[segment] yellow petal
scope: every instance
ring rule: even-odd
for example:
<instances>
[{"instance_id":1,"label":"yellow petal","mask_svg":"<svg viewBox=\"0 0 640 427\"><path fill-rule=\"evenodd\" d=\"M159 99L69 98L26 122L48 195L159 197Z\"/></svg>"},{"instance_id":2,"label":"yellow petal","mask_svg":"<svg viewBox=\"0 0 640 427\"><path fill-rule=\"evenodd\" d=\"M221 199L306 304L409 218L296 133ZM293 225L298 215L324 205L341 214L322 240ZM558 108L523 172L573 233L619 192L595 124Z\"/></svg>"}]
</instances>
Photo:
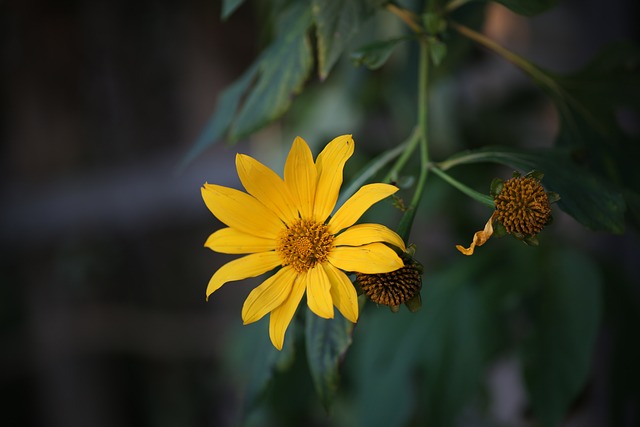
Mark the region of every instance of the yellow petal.
<instances>
[{"instance_id":1,"label":"yellow petal","mask_svg":"<svg viewBox=\"0 0 640 427\"><path fill-rule=\"evenodd\" d=\"M314 197L316 192L317 172L310 149L306 142L300 137L296 137L288 156L285 164L284 175L284 180L294 199L297 207L302 217L306 219L313 219L313 213Z\"/></svg>"},{"instance_id":2,"label":"yellow petal","mask_svg":"<svg viewBox=\"0 0 640 427\"><path fill-rule=\"evenodd\" d=\"M391 272L403 267L404 263L394 250L381 243L373 243L356 247L344 246L333 248L328 256L328 260L332 265L345 271L358 272L368 274L375 274Z\"/></svg>"},{"instance_id":3,"label":"yellow petal","mask_svg":"<svg viewBox=\"0 0 640 427\"><path fill-rule=\"evenodd\" d=\"M354 151L354 142L351 135L343 135L332 140L317 157L316 164L318 175L318 179L314 205L314 210L315 220L323 223L332 212L335 206L343 180L343 171L346 161L350 158Z\"/></svg>"},{"instance_id":4,"label":"yellow petal","mask_svg":"<svg viewBox=\"0 0 640 427\"><path fill-rule=\"evenodd\" d=\"M362 187L352 196L347 200L331 219L328 224L331 233L336 234L341 230L354 224L362 215L369 208L375 203L395 193L399 188L388 184L377 183L375 184L369 184Z\"/></svg>"},{"instance_id":5,"label":"yellow petal","mask_svg":"<svg viewBox=\"0 0 640 427\"><path fill-rule=\"evenodd\" d=\"M331 295L333 303L338 309L342 315L350 321L356 324L358 317L358 298L356 290L354 286L345 273L344 273L329 263L321 264L324 269L331 284Z\"/></svg>"},{"instance_id":6,"label":"yellow petal","mask_svg":"<svg viewBox=\"0 0 640 427\"><path fill-rule=\"evenodd\" d=\"M201 190L206 205L213 214L223 223L242 232L265 238L275 239L285 227L276 214L269 210L256 199L248 194L231 188L207 183Z\"/></svg>"},{"instance_id":7,"label":"yellow petal","mask_svg":"<svg viewBox=\"0 0 640 427\"><path fill-rule=\"evenodd\" d=\"M385 242L393 245L399 248L403 251L406 251L405 243L399 235L385 226L378 224L358 224L349 228L337 236L336 237L333 242L335 246L358 246L375 242Z\"/></svg>"},{"instance_id":8,"label":"yellow petal","mask_svg":"<svg viewBox=\"0 0 640 427\"><path fill-rule=\"evenodd\" d=\"M286 300L278 307L271 311L269 328L269 332L272 343L278 350L282 350L286 331L292 319L305 291L305 282L299 276L294 282L290 293Z\"/></svg>"},{"instance_id":9,"label":"yellow petal","mask_svg":"<svg viewBox=\"0 0 640 427\"><path fill-rule=\"evenodd\" d=\"M267 239L244 233L232 228L223 228L210 235L204 245L205 246L217 252L231 254L241 254L263 252L274 250L276 246L276 239Z\"/></svg>"},{"instance_id":10,"label":"yellow petal","mask_svg":"<svg viewBox=\"0 0 640 427\"><path fill-rule=\"evenodd\" d=\"M242 318L245 325L256 321L282 304L290 294L297 274L291 267L284 267L257 287L251 291L243 305L242 312Z\"/></svg>"},{"instance_id":11,"label":"yellow petal","mask_svg":"<svg viewBox=\"0 0 640 427\"><path fill-rule=\"evenodd\" d=\"M236 166L240 180L248 193L252 195L264 205L278 215L280 219L286 223L290 223L299 217L293 198L283 180L272 170L251 157L240 153L236 157Z\"/></svg>"},{"instance_id":12,"label":"yellow petal","mask_svg":"<svg viewBox=\"0 0 640 427\"><path fill-rule=\"evenodd\" d=\"M307 297L307 303L312 312L323 318L334 318L334 313L331 295L331 284L324 270L320 264L315 266L315 267L308 271L304 277L306 283Z\"/></svg>"},{"instance_id":13,"label":"yellow petal","mask_svg":"<svg viewBox=\"0 0 640 427\"><path fill-rule=\"evenodd\" d=\"M469 256L473 254L476 246L482 246L490 238L493 233L493 229L492 225L493 219L497 211L494 212L485 225L484 229L475 233L471 244L469 248L465 248L461 245L456 245L456 247L459 251L465 255Z\"/></svg>"},{"instance_id":14,"label":"yellow petal","mask_svg":"<svg viewBox=\"0 0 640 427\"><path fill-rule=\"evenodd\" d=\"M281 264L280 256L274 251L252 254L236 259L225 264L216 271L210 280L206 292L207 299L214 292L227 282L240 280L251 277L257 276L273 269Z\"/></svg>"}]
</instances>

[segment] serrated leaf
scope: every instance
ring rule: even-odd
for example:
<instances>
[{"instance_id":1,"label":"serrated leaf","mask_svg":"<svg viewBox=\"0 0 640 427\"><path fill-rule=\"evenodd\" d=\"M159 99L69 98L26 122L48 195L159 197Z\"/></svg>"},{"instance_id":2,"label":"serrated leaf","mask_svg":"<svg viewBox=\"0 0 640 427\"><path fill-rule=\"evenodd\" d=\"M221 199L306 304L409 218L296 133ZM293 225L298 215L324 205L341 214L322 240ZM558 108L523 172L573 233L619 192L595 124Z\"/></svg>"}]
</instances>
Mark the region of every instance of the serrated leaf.
<instances>
[{"instance_id":1,"label":"serrated leaf","mask_svg":"<svg viewBox=\"0 0 640 427\"><path fill-rule=\"evenodd\" d=\"M220 140L223 136L229 127L237 110L242 97L253 80L257 72L259 61L256 61L243 75L222 91L219 96L216 106L205 127L182 160L178 169L180 170L184 168L206 149Z\"/></svg>"},{"instance_id":2,"label":"serrated leaf","mask_svg":"<svg viewBox=\"0 0 640 427\"><path fill-rule=\"evenodd\" d=\"M492 162L503 164L519 169L524 172L528 172L534 169L544 173L542 185L560 195L559 207L569 214L580 223L594 230L603 230L615 233L623 233L625 225L624 221L625 203L621 194L604 183L601 179L575 164L567 152L559 149L547 150L527 151L504 147L487 147L482 149L463 152L453 156L441 164L448 165L467 163Z\"/></svg>"},{"instance_id":3,"label":"serrated leaf","mask_svg":"<svg viewBox=\"0 0 640 427\"><path fill-rule=\"evenodd\" d=\"M375 70L384 65L398 44L409 39L408 37L400 37L396 38L372 43L362 47L351 53L350 57L356 65L363 65L372 70Z\"/></svg>"},{"instance_id":4,"label":"serrated leaf","mask_svg":"<svg viewBox=\"0 0 640 427\"><path fill-rule=\"evenodd\" d=\"M601 301L600 288L600 276L592 261L577 252L553 252L547 263L546 280L540 280L540 293L533 316L534 327L532 334L525 343L522 351L525 379L535 415L545 427L553 427L559 425L572 402L584 384L590 370L593 349L599 326Z\"/></svg>"},{"instance_id":5,"label":"serrated leaf","mask_svg":"<svg viewBox=\"0 0 640 427\"><path fill-rule=\"evenodd\" d=\"M221 15L221 19L225 20L246 0L223 0Z\"/></svg>"},{"instance_id":6,"label":"serrated leaf","mask_svg":"<svg viewBox=\"0 0 640 427\"><path fill-rule=\"evenodd\" d=\"M314 20L316 27L316 34L318 46L319 79L324 80L352 38L358 31L362 23L376 11L384 1L381 0L312 0L312 8Z\"/></svg>"},{"instance_id":7,"label":"serrated leaf","mask_svg":"<svg viewBox=\"0 0 640 427\"><path fill-rule=\"evenodd\" d=\"M306 34L311 24L311 15L308 6L303 3L295 3L283 13L282 18L277 25L281 32L271 45L261 55L259 67L259 77L231 126L228 137L232 140L237 140L255 131L283 115L288 109L291 104L293 96L299 93L310 73L313 61L310 43Z\"/></svg>"},{"instance_id":8,"label":"serrated leaf","mask_svg":"<svg viewBox=\"0 0 640 427\"><path fill-rule=\"evenodd\" d=\"M353 331L354 325L336 310L334 319L322 319L307 309L306 318L306 329L305 334L308 363L315 388L325 408L329 410L338 388L339 382L339 366L344 355L352 342L351 335Z\"/></svg>"},{"instance_id":9,"label":"serrated leaf","mask_svg":"<svg viewBox=\"0 0 640 427\"><path fill-rule=\"evenodd\" d=\"M556 5L559 0L494 0L518 14L529 16L535 15L550 9Z\"/></svg>"}]
</instances>

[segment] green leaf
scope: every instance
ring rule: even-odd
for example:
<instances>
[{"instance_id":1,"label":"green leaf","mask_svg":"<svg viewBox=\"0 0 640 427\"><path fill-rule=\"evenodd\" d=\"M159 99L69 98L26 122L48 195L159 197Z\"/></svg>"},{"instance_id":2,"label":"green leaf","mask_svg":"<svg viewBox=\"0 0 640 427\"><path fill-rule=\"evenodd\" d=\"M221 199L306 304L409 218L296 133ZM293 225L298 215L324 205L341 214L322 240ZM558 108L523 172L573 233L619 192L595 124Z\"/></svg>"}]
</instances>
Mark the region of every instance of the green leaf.
<instances>
[{"instance_id":1,"label":"green leaf","mask_svg":"<svg viewBox=\"0 0 640 427\"><path fill-rule=\"evenodd\" d=\"M221 15L221 19L225 20L246 0L223 0Z\"/></svg>"},{"instance_id":2,"label":"green leaf","mask_svg":"<svg viewBox=\"0 0 640 427\"><path fill-rule=\"evenodd\" d=\"M312 8L316 29L318 48L319 75L322 80L326 78L353 36L359 31L361 24L377 10L383 2L382 0L312 0Z\"/></svg>"},{"instance_id":3,"label":"green leaf","mask_svg":"<svg viewBox=\"0 0 640 427\"><path fill-rule=\"evenodd\" d=\"M518 14L529 16L535 15L545 11L555 6L559 0L494 0Z\"/></svg>"},{"instance_id":4,"label":"green leaf","mask_svg":"<svg viewBox=\"0 0 640 427\"><path fill-rule=\"evenodd\" d=\"M278 351L270 341L268 329L268 318L264 318L254 324L244 327L235 333L225 354L225 368L230 370L236 382L243 385L243 416L249 416L262 402L268 387L276 373L287 370L293 364L295 353L296 322L292 322L288 329L288 340L282 351Z\"/></svg>"},{"instance_id":5,"label":"green leaf","mask_svg":"<svg viewBox=\"0 0 640 427\"><path fill-rule=\"evenodd\" d=\"M372 70L380 68L388 59L398 44L411 38L408 37L400 37L396 38L377 42L362 47L351 53L351 58L355 65L363 65Z\"/></svg>"},{"instance_id":6,"label":"green leaf","mask_svg":"<svg viewBox=\"0 0 640 427\"><path fill-rule=\"evenodd\" d=\"M637 159L640 155L640 140L638 136L624 130L620 122L620 113L625 109L636 116L640 115L640 48L628 43L618 43L607 46L585 69L571 75L556 77L558 88L552 95L560 114L561 126L556 145L573 148L593 170L622 187L626 187L625 198L629 201L640 193L640 169L636 167Z\"/></svg>"},{"instance_id":7,"label":"green leaf","mask_svg":"<svg viewBox=\"0 0 640 427\"><path fill-rule=\"evenodd\" d=\"M430 57L433 63L437 66L441 64L446 55L447 51L447 45L441 41L437 39L429 40L429 51Z\"/></svg>"},{"instance_id":8,"label":"green leaf","mask_svg":"<svg viewBox=\"0 0 640 427\"><path fill-rule=\"evenodd\" d=\"M351 425L370 426L400 427L407 425L416 400L412 377L421 344L419 334L422 324L419 317L423 310L417 316L404 310L394 314L389 312L388 307L376 307L369 302L361 316L354 337L354 343L346 363L352 362L351 369L354 391L354 405L356 422Z\"/></svg>"},{"instance_id":9,"label":"green leaf","mask_svg":"<svg viewBox=\"0 0 640 427\"><path fill-rule=\"evenodd\" d=\"M294 95L300 92L311 70L313 61L310 43L308 39L307 32L311 24L311 15L308 6L303 3L294 3L291 7L283 12L281 19L277 26L282 32L261 55L259 66L259 77L234 121L229 132L229 139L236 140L252 133L283 115L290 106Z\"/></svg>"},{"instance_id":10,"label":"green leaf","mask_svg":"<svg viewBox=\"0 0 640 427\"><path fill-rule=\"evenodd\" d=\"M542 183L546 188L558 193L561 199L558 203L559 207L569 214L580 223L594 230L603 230L619 234L623 232L625 225L624 220L625 202L621 194L611 188L599 178L588 171L577 166L566 151L557 149L551 150L526 151L507 147L489 147L481 149L463 152L453 156L444 162L440 162L440 167L445 170L458 164L485 162L494 162L510 166L528 172L534 169L544 173L544 179Z\"/></svg>"},{"instance_id":11,"label":"green leaf","mask_svg":"<svg viewBox=\"0 0 640 427\"><path fill-rule=\"evenodd\" d=\"M421 323L422 332L419 337L414 337L423 343L421 354L424 371L425 400L421 406L425 408L426 425L444 426L453 424L463 408L479 389L482 374L490 343L488 339L488 308L480 293L481 288L469 281L473 269L470 265L478 261L470 259L465 268L453 269L443 274L430 278L424 297L422 312L426 313L426 317Z\"/></svg>"},{"instance_id":12,"label":"green leaf","mask_svg":"<svg viewBox=\"0 0 640 427\"><path fill-rule=\"evenodd\" d=\"M185 156L182 160L178 170L180 170L184 168L206 149L221 139L230 125L237 110L242 97L254 78L258 69L259 59L239 78L224 90L220 94L214 111L205 127Z\"/></svg>"},{"instance_id":13,"label":"green leaf","mask_svg":"<svg viewBox=\"0 0 640 427\"><path fill-rule=\"evenodd\" d=\"M534 328L530 337L525 342L522 350L524 375L534 411L544 427L557 426L563 419L570 405L584 385L589 373L595 340L598 332L601 304L600 275L592 260L577 252L555 251L547 262L546 279L540 281L539 297L533 313Z\"/></svg>"},{"instance_id":14,"label":"green leaf","mask_svg":"<svg viewBox=\"0 0 640 427\"><path fill-rule=\"evenodd\" d=\"M315 388L324 406L328 411L338 389L339 383L339 366L342 359L352 342L351 335L353 331L354 325L336 310L334 319L322 319L309 310L306 312L306 329L305 333L308 362Z\"/></svg>"}]
</instances>

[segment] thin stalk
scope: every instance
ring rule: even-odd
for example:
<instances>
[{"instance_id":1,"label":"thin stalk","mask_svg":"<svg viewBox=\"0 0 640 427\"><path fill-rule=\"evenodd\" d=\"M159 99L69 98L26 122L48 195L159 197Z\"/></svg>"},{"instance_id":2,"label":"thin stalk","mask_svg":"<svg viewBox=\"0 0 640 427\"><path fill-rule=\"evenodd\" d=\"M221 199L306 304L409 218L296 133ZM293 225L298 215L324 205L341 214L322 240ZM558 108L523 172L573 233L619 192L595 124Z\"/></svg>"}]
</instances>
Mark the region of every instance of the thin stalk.
<instances>
[{"instance_id":1,"label":"thin stalk","mask_svg":"<svg viewBox=\"0 0 640 427\"><path fill-rule=\"evenodd\" d=\"M491 208L496 208L492 198L489 196L478 192L472 189L459 181L458 181L434 165L432 165L431 170L437 175L445 181L465 194L477 201Z\"/></svg>"},{"instance_id":2,"label":"thin stalk","mask_svg":"<svg viewBox=\"0 0 640 427\"><path fill-rule=\"evenodd\" d=\"M403 8L399 7L392 3L388 3L385 8L391 13L397 16L407 24L415 33L420 34L423 32L423 28L416 22L419 18L413 12Z\"/></svg>"},{"instance_id":3,"label":"thin stalk","mask_svg":"<svg viewBox=\"0 0 640 427\"><path fill-rule=\"evenodd\" d=\"M428 137L428 89L429 67L429 48L428 43L424 40L420 40L418 96L418 131L420 147L420 172L416 188L411 201L408 207L400 221L397 232L407 242L416 212L424 190L429 168Z\"/></svg>"},{"instance_id":4,"label":"thin stalk","mask_svg":"<svg viewBox=\"0 0 640 427\"><path fill-rule=\"evenodd\" d=\"M442 171L446 171L456 166L463 164L475 163L482 162L489 162L493 160L488 157L486 153L481 153L471 152L453 156L453 157L443 161L437 163L432 167L436 169L436 167ZM492 153L493 158L500 156L500 153Z\"/></svg>"},{"instance_id":5,"label":"thin stalk","mask_svg":"<svg viewBox=\"0 0 640 427\"><path fill-rule=\"evenodd\" d=\"M554 92L559 93L561 92L555 81L539 68L524 58L514 53L482 34L475 31L470 28L456 22L450 21L450 26L461 34L474 41L504 58L528 74L540 83L544 85Z\"/></svg>"},{"instance_id":6,"label":"thin stalk","mask_svg":"<svg viewBox=\"0 0 640 427\"><path fill-rule=\"evenodd\" d=\"M412 132L411 136L400 145L404 150L401 155L396 161L392 167L389 171L384 177L383 182L389 182L392 180L396 179L399 173L405 165L417 147L420 140L420 135L419 128L415 127L417 128Z\"/></svg>"},{"instance_id":7,"label":"thin stalk","mask_svg":"<svg viewBox=\"0 0 640 427\"><path fill-rule=\"evenodd\" d=\"M451 12L457 9L467 3L471 1L472 0L452 0L451 2L446 5L445 10L447 12Z\"/></svg>"},{"instance_id":8,"label":"thin stalk","mask_svg":"<svg viewBox=\"0 0 640 427\"><path fill-rule=\"evenodd\" d=\"M363 171L357 174L357 178L352 181L347 188L341 192L340 197L335 206L340 206L360 188L363 184L395 158L406 153L409 148L410 140L407 140L395 147L383 153L368 164L363 170ZM389 181L388 174L384 181L385 182Z\"/></svg>"}]
</instances>

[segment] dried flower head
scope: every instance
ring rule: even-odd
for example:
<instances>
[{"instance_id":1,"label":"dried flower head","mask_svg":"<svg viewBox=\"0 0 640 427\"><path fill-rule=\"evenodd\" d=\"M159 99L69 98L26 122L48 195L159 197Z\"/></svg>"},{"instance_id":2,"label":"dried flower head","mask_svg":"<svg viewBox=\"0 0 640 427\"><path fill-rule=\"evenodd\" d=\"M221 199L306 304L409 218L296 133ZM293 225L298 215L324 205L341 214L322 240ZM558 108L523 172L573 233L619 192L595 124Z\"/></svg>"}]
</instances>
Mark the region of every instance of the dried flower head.
<instances>
[{"instance_id":1,"label":"dried flower head","mask_svg":"<svg viewBox=\"0 0 640 427\"><path fill-rule=\"evenodd\" d=\"M548 195L538 179L531 176L516 176L503 183L502 191L495 197L494 201L496 209L495 219L505 226L507 233L525 236L534 236L539 233L548 222L551 214L551 206Z\"/></svg>"},{"instance_id":2,"label":"dried flower head","mask_svg":"<svg viewBox=\"0 0 640 427\"><path fill-rule=\"evenodd\" d=\"M389 306L396 309L401 304L406 303L419 295L422 284L422 267L413 260L407 257L403 257L404 266L394 271L386 273L374 274L356 273L356 281L362 290L370 300L378 304Z\"/></svg>"},{"instance_id":3,"label":"dried flower head","mask_svg":"<svg viewBox=\"0 0 640 427\"><path fill-rule=\"evenodd\" d=\"M518 172L514 173L513 177L504 182L497 178L491 183L491 193L494 198L495 210L485 225L484 229L475 233L471 245L467 248L457 244L456 248L465 255L472 255L476 246L482 246L494 233L494 227L497 227L498 235L508 233L530 245L537 245L536 235L551 221L551 204L559 200L559 196L552 192L546 192L540 181L544 175L534 170L523 177Z\"/></svg>"}]
</instances>

